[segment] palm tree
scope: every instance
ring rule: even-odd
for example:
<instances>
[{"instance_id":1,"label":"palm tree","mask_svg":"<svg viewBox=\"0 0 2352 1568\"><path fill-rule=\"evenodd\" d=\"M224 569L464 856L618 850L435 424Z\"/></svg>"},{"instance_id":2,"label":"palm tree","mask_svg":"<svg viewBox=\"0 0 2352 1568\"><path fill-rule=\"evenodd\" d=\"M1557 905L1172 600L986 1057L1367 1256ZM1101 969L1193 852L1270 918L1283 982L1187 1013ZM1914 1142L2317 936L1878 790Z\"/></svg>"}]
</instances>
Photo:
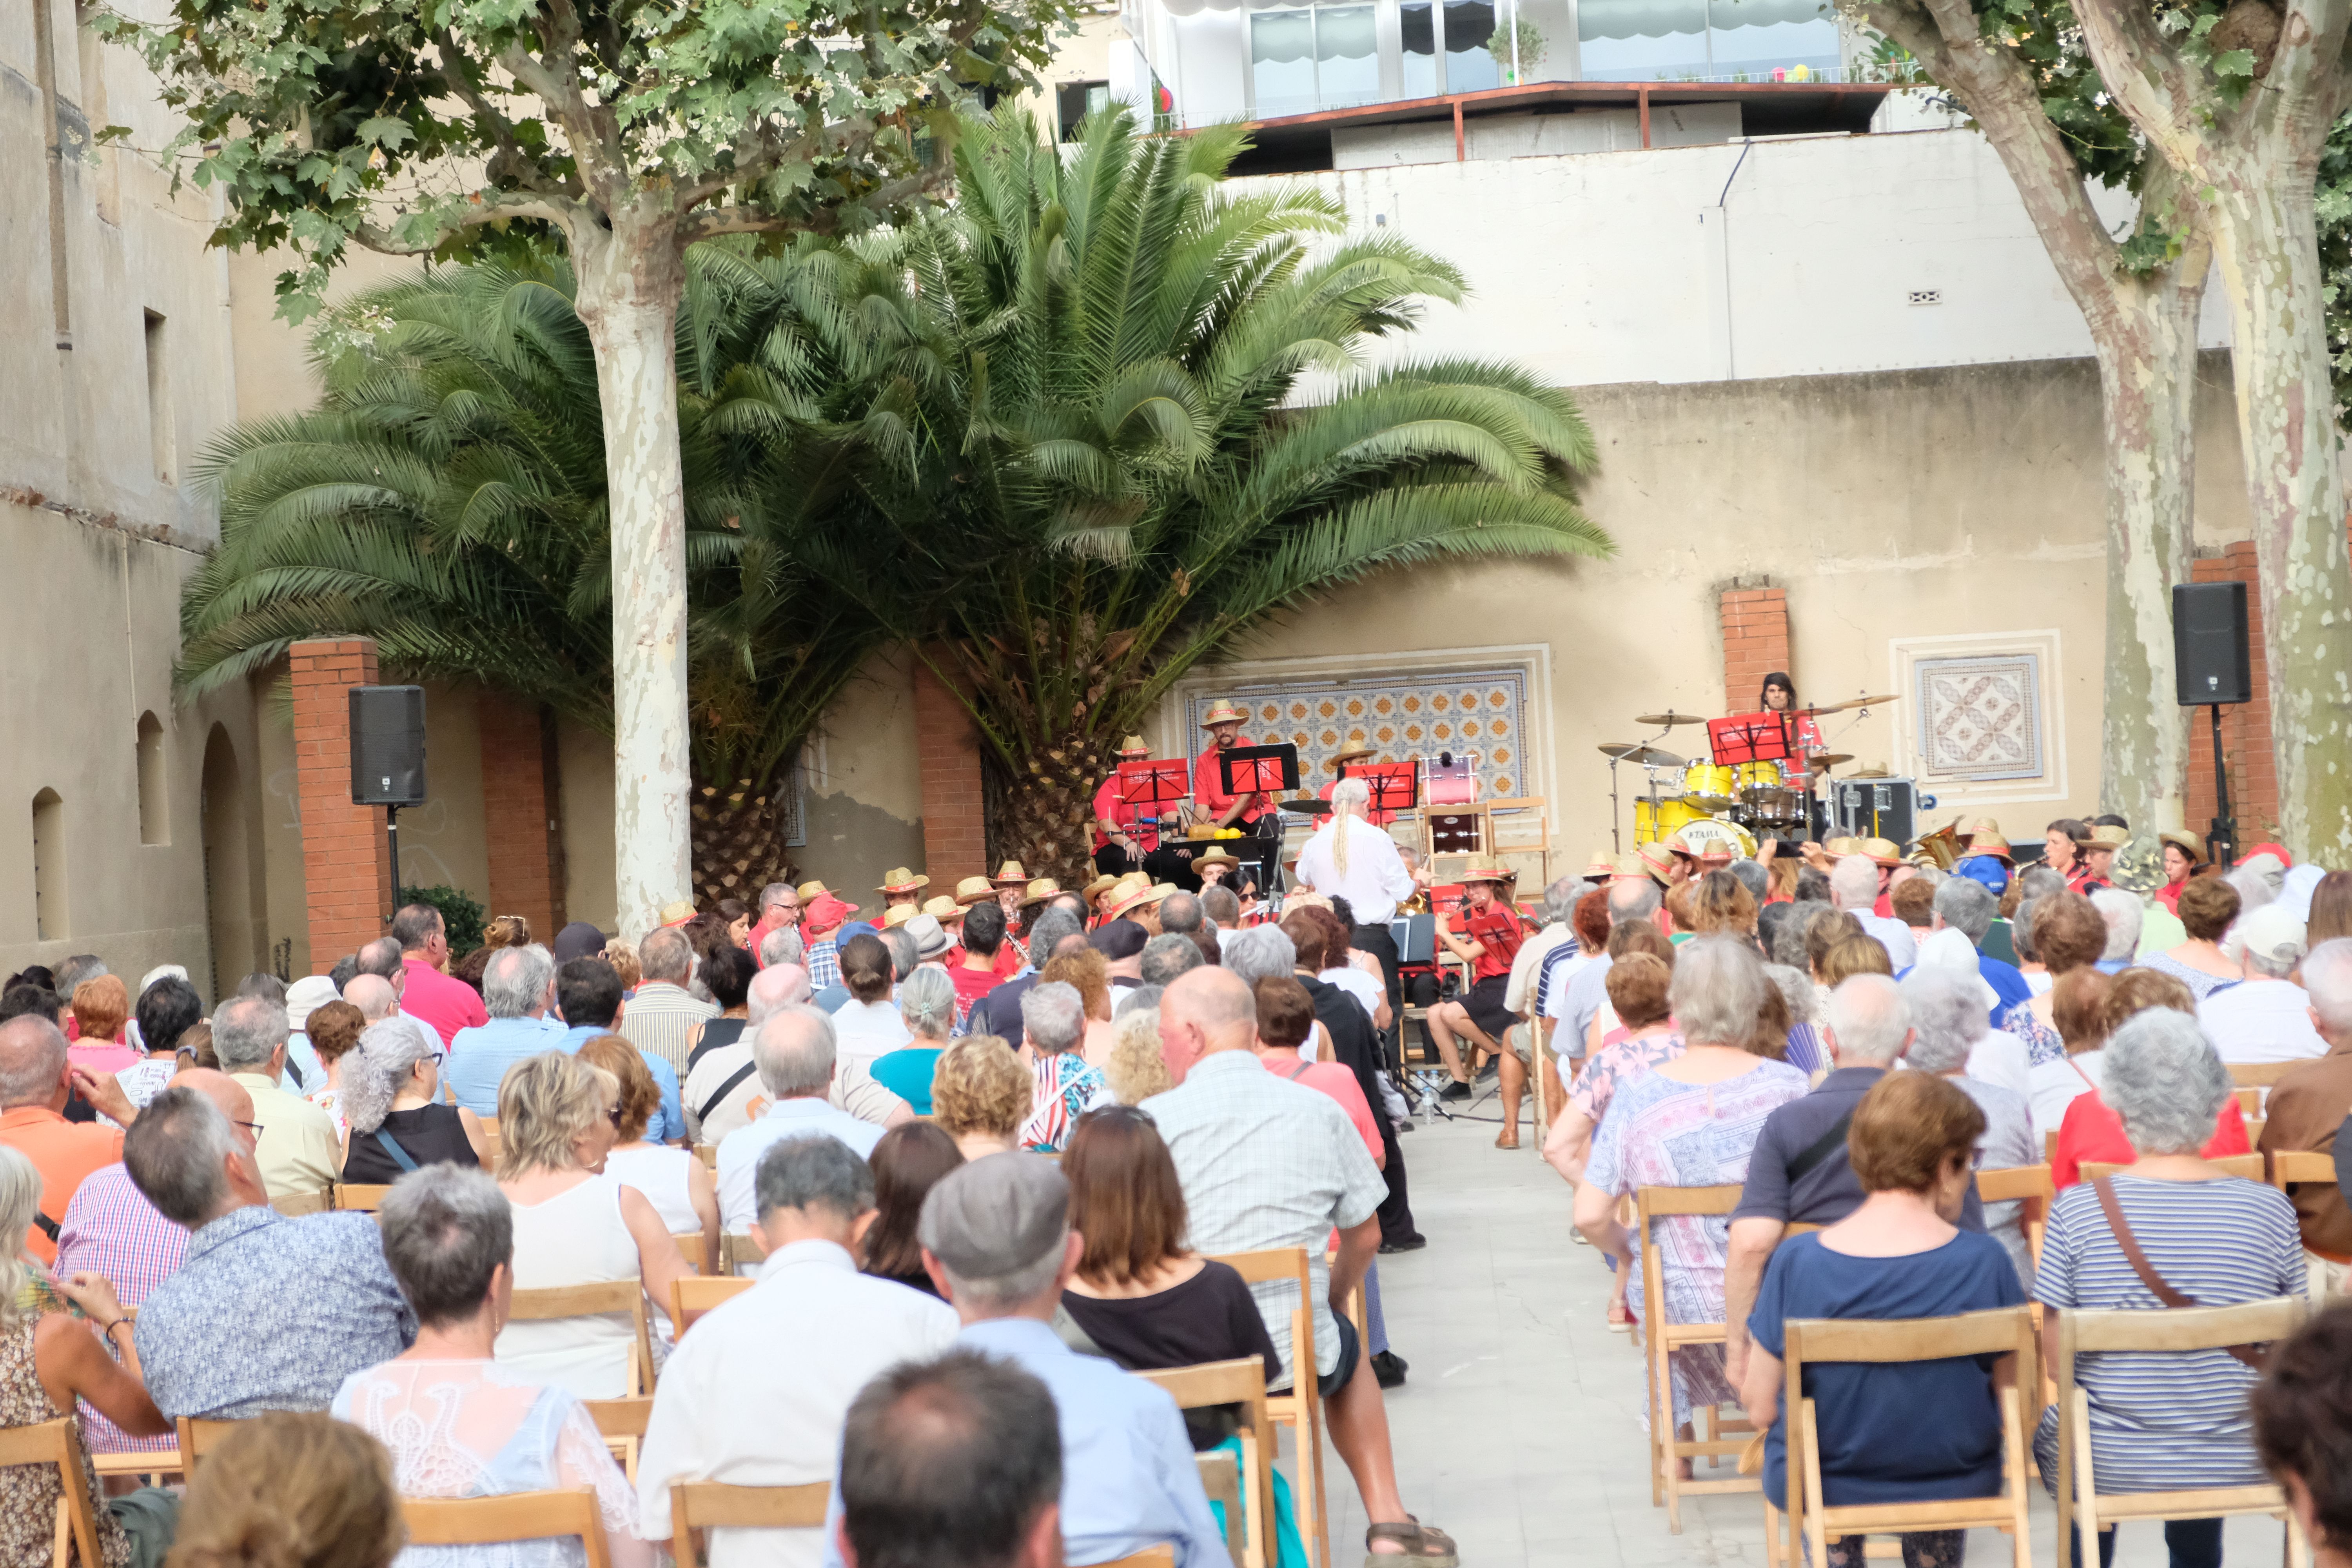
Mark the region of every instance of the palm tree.
<instances>
[{"instance_id":1,"label":"palm tree","mask_svg":"<svg viewBox=\"0 0 2352 1568\"><path fill-rule=\"evenodd\" d=\"M1238 193L1220 183L1244 140L1235 128L1154 140L1139 136L1124 110L1093 118L1076 149L1058 149L1010 108L966 128L957 153L957 203L903 230L844 243L855 264L827 272L820 314L862 326L866 411L830 457L859 469L855 506L799 542L816 573L925 661L969 708L999 785L992 834L1002 852L1067 878L1084 865L1088 803L1116 745L1186 672L1282 610L1367 573L1453 557L1606 555L1614 546L1577 506L1570 481L1595 461L1593 440L1570 396L1511 365L1462 359L1370 361L1378 343L1409 331L1423 299L1460 300L1461 277L1445 262L1380 233L1349 236L1339 203L1305 185ZM804 321L811 299L768 295L744 279L732 331L750 338Z\"/></svg>"},{"instance_id":2,"label":"palm tree","mask_svg":"<svg viewBox=\"0 0 2352 1568\"><path fill-rule=\"evenodd\" d=\"M397 677L490 686L610 732L613 659L604 469L593 359L561 262L436 269L369 291L336 311L311 345L327 392L313 412L235 426L210 445L197 469L220 503L223 540L184 594L179 687L189 696L269 669L299 637L366 634ZM788 865L773 798L800 742L875 642L856 610L814 594L790 539L828 499L821 484L780 506L769 448L824 422L821 394L839 381L809 318L771 333L750 362L716 353L735 277L748 273L765 299L789 292L797 254L760 263L718 252L726 278L694 275L681 324L681 422L692 610L691 731L696 891L707 899L743 892Z\"/></svg>"}]
</instances>

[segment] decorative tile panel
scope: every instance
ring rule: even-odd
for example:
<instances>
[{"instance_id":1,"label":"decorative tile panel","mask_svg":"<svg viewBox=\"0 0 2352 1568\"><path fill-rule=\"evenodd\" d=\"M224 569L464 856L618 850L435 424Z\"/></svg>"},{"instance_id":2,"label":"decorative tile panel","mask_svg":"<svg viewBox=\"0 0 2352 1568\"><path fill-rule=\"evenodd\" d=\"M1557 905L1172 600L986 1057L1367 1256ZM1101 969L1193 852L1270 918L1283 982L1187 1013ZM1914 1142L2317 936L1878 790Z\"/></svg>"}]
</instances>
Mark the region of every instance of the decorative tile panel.
<instances>
[{"instance_id":1,"label":"decorative tile panel","mask_svg":"<svg viewBox=\"0 0 2352 1568\"><path fill-rule=\"evenodd\" d=\"M2040 657L2032 651L1969 657L1921 658L1912 668L1922 774L1928 778L1985 780L2040 777L2044 772Z\"/></svg>"},{"instance_id":2,"label":"decorative tile panel","mask_svg":"<svg viewBox=\"0 0 2352 1568\"><path fill-rule=\"evenodd\" d=\"M1254 744L1297 744L1303 785L1311 793L1332 777L1330 757L1346 747L1373 746L1381 762L1399 762L1448 752L1476 754L1483 798L1507 797L1524 793L1529 672L1519 668L1400 674L1392 678L1354 674L1344 679L1307 676L1266 690L1262 679L1248 683L1258 689L1228 692L1211 688L1188 689L1183 698L1184 747L1187 758L1196 758L1208 740L1200 720L1212 705L1229 700L1250 716L1242 732Z\"/></svg>"}]
</instances>

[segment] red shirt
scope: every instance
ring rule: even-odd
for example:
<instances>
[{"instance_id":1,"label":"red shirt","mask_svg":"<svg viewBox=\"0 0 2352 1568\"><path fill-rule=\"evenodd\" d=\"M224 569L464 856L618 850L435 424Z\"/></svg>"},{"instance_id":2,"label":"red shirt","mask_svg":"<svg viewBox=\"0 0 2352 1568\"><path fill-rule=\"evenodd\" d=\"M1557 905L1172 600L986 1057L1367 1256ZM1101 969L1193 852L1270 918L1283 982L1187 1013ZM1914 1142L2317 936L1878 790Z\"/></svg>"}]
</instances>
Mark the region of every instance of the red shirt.
<instances>
[{"instance_id":1,"label":"red shirt","mask_svg":"<svg viewBox=\"0 0 2352 1568\"><path fill-rule=\"evenodd\" d=\"M1137 825L1147 815L1156 816L1159 808L1146 809L1125 802L1121 797L1119 778L1114 773L1097 791L1093 801L1093 820L1096 825L1093 838L1093 847L1098 850L1109 842L1108 836L1100 831L1099 823L1107 818L1118 826L1146 851L1158 847L1159 834L1156 826L1141 827Z\"/></svg>"},{"instance_id":2,"label":"red shirt","mask_svg":"<svg viewBox=\"0 0 2352 1568\"><path fill-rule=\"evenodd\" d=\"M481 1026L488 1021L482 996L469 985L414 958L404 958L405 979L401 997L401 1012L420 1018L439 1033L446 1047L461 1028Z\"/></svg>"},{"instance_id":3,"label":"red shirt","mask_svg":"<svg viewBox=\"0 0 2352 1568\"><path fill-rule=\"evenodd\" d=\"M2102 1095L2096 1091L2076 1095L2064 1114L2052 1159L2053 1186L2061 1190L2083 1181L2079 1166L2087 1162L2129 1165L2138 1158L2116 1113L2105 1104ZM2234 1096L2226 1100L2217 1119L2215 1133L2200 1152L2207 1160L2252 1152L2242 1114Z\"/></svg>"},{"instance_id":4,"label":"red shirt","mask_svg":"<svg viewBox=\"0 0 2352 1568\"><path fill-rule=\"evenodd\" d=\"M1474 980L1507 975L1526 934L1524 923L1515 907L1499 897L1483 911L1465 910L1461 940L1480 944L1483 950L1474 964Z\"/></svg>"},{"instance_id":5,"label":"red shirt","mask_svg":"<svg viewBox=\"0 0 2352 1568\"><path fill-rule=\"evenodd\" d=\"M1196 759L1193 782L1193 794L1196 808L1212 821L1221 818L1237 797L1224 793L1222 787L1221 749L1213 742ZM1272 808L1271 797L1264 794L1250 795L1242 814L1245 817L1255 817ZM1245 737L1237 737L1233 744L1236 749L1255 744Z\"/></svg>"},{"instance_id":6,"label":"red shirt","mask_svg":"<svg viewBox=\"0 0 2352 1568\"><path fill-rule=\"evenodd\" d=\"M974 970L964 966L965 951L960 947L950 953L948 972L954 985L959 1016L967 1016L973 1004L1003 981L994 969ZM1001 946L999 955L1000 961L1003 951Z\"/></svg>"},{"instance_id":7,"label":"red shirt","mask_svg":"<svg viewBox=\"0 0 2352 1568\"><path fill-rule=\"evenodd\" d=\"M58 1112L43 1107L23 1106L0 1113L0 1142L21 1152L36 1167L43 1184L38 1210L54 1221L61 1221L75 1192L90 1173L121 1161L124 1131L97 1123L71 1123ZM44 1263L55 1263L57 1246L37 1225L28 1227L25 1246Z\"/></svg>"},{"instance_id":8,"label":"red shirt","mask_svg":"<svg viewBox=\"0 0 2352 1568\"><path fill-rule=\"evenodd\" d=\"M1375 810L1368 806L1364 814L1364 819L1370 826L1385 826L1391 824L1398 814L1392 811ZM1327 802L1330 801L1339 780L1334 780L1322 785L1318 793L1319 798Z\"/></svg>"}]
</instances>

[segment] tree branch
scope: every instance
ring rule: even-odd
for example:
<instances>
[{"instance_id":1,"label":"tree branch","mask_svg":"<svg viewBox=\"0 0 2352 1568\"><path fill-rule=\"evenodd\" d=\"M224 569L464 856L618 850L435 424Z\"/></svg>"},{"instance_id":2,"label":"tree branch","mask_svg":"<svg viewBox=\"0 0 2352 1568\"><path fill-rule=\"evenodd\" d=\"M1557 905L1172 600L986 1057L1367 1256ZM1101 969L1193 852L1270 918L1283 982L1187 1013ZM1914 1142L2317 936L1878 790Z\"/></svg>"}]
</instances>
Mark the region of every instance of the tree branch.
<instances>
[{"instance_id":1,"label":"tree branch","mask_svg":"<svg viewBox=\"0 0 2352 1568\"><path fill-rule=\"evenodd\" d=\"M518 218L538 218L567 229L577 216L577 202L541 193L486 192L470 196L468 210L443 218L425 238L409 240L377 224L362 222L353 232L353 237L368 249L390 256L426 255L466 229Z\"/></svg>"},{"instance_id":2,"label":"tree branch","mask_svg":"<svg viewBox=\"0 0 2352 1568\"><path fill-rule=\"evenodd\" d=\"M521 147L510 119L492 100L465 64L467 57L446 27L431 35L440 58L438 74L442 82L473 111L478 123L488 128L508 158L498 166L510 173L525 189L545 194L568 195L579 194L546 178L534 158Z\"/></svg>"},{"instance_id":3,"label":"tree branch","mask_svg":"<svg viewBox=\"0 0 2352 1568\"><path fill-rule=\"evenodd\" d=\"M726 234L790 230L822 235L837 233L844 212L884 210L927 192L952 179L952 169L943 163L939 168L887 184L862 198L824 208L809 217L797 219L740 205L699 209L682 219L677 227L681 246Z\"/></svg>"},{"instance_id":4,"label":"tree branch","mask_svg":"<svg viewBox=\"0 0 2352 1568\"><path fill-rule=\"evenodd\" d=\"M2083 28L2085 47L2105 87L2138 130L2157 144L2164 156L2183 166L2202 171L2206 140L2200 132L2200 110L2204 93L2184 60L2154 24L2153 12L2137 0L2074 0L2074 11Z\"/></svg>"}]
</instances>

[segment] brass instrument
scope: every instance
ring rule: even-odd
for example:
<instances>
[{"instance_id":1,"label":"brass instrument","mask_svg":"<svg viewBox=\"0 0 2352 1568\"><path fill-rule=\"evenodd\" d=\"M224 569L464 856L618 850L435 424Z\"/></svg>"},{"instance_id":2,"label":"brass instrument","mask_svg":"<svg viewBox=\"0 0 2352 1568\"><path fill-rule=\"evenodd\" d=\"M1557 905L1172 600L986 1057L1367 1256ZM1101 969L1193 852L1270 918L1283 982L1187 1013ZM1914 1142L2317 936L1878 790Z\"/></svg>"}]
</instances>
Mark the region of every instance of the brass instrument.
<instances>
[{"instance_id":1,"label":"brass instrument","mask_svg":"<svg viewBox=\"0 0 2352 1568\"><path fill-rule=\"evenodd\" d=\"M1939 869L1948 873L1956 866L1964 844L1958 830L1958 818L1951 824L1920 837L1913 845L1914 849L1926 849L1935 860Z\"/></svg>"}]
</instances>

